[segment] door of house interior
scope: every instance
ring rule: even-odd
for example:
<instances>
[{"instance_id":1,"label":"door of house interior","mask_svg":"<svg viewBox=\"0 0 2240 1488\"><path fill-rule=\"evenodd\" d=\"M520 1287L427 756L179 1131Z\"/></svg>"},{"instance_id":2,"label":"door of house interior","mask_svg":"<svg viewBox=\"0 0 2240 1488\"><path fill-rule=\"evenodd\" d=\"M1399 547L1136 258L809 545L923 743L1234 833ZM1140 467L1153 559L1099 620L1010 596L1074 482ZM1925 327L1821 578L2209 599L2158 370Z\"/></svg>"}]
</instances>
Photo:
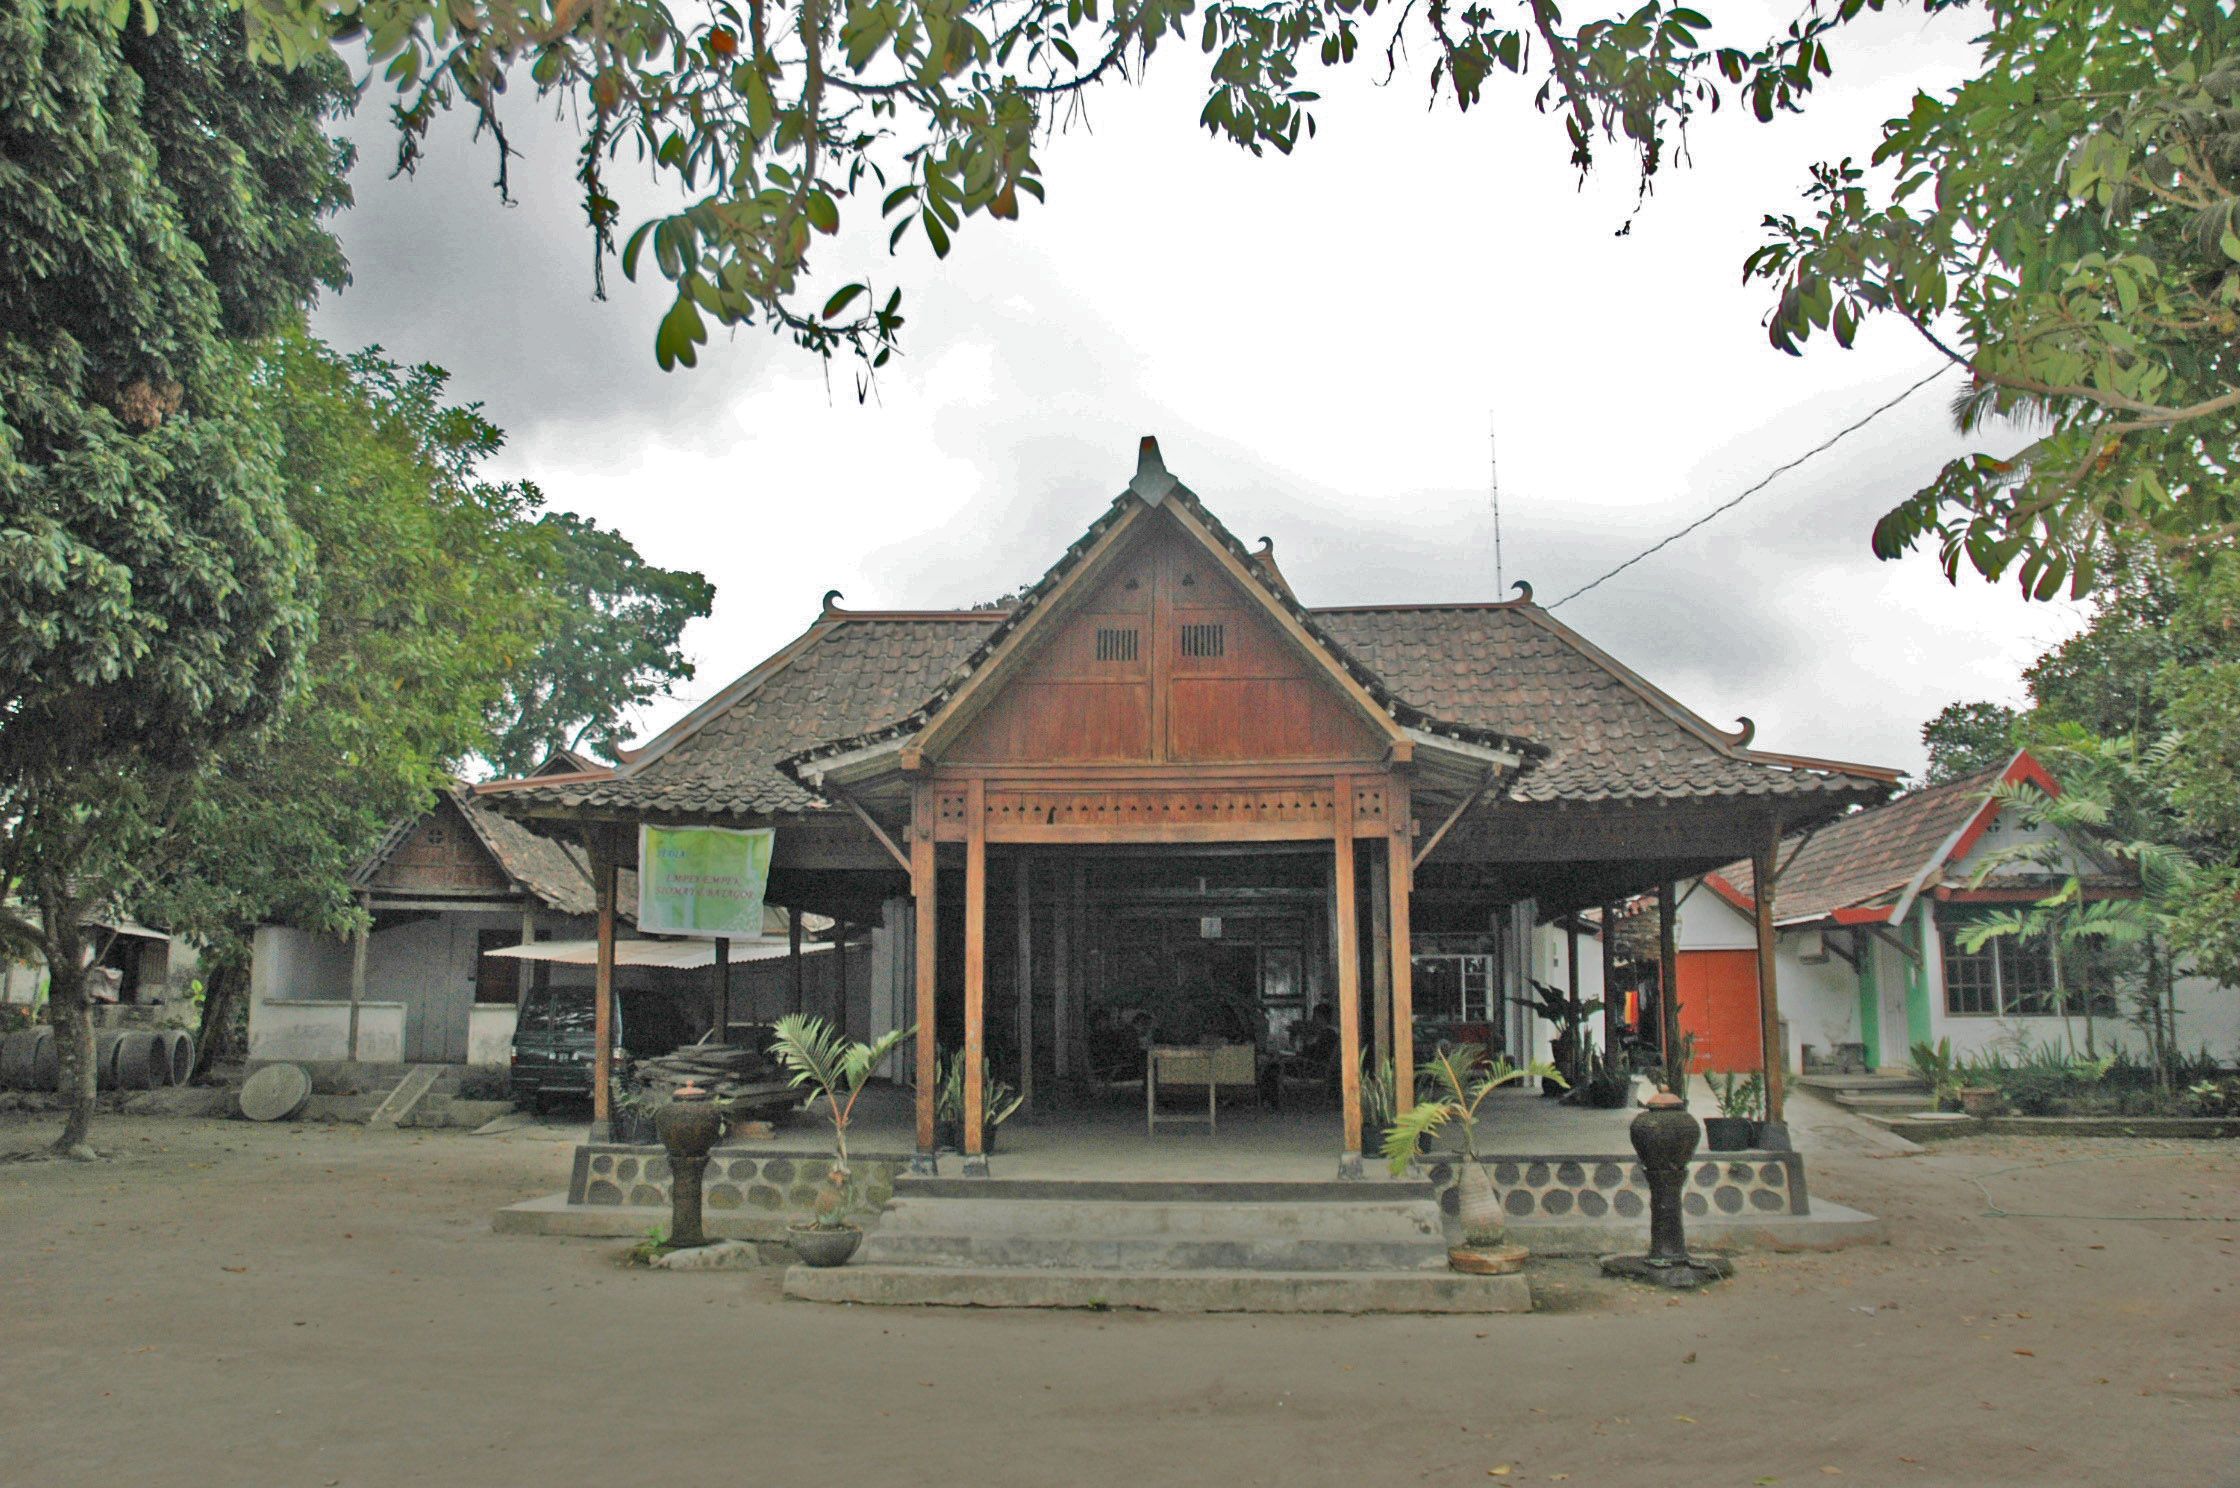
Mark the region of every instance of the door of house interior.
<instances>
[{"instance_id":1,"label":"door of house interior","mask_svg":"<svg viewBox=\"0 0 2240 1488\"><path fill-rule=\"evenodd\" d=\"M1755 1071L1763 1068L1755 951L1689 951L1679 956L1678 985L1681 1029L1695 1037L1693 1071Z\"/></svg>"}]
</instances>

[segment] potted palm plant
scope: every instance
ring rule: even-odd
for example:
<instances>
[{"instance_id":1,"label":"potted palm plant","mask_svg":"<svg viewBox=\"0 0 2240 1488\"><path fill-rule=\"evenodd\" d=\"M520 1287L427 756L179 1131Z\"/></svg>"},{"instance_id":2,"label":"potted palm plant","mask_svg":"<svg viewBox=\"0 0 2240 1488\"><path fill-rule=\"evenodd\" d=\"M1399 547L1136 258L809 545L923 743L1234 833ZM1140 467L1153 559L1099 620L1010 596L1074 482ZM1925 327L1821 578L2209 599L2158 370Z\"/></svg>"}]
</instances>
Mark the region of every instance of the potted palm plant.
<instances>
[{"instance_id":1,"label":"potted palm plant","mask_svg":"<svg viewBox=\"0 0 2240 1488\"><path fill-rule=\"evenodd\" d=\"M1562 1079L1551 1064L1540 1060L1519 1068L1502 1059L1489 1060L1483 1047L1467 1044L1439 1048L1420 1071L1424 1091L1410 1109L1396 1117L1384 1133L1382 1151L1395 1176L1401 1176L1426 1139L1452 1125L1459 1136L1456 1188L1459 1214L1467 1247L1500 1244L1505 1228L1499 1197L1474 1143L1479 1113L1486 1099L1497 1089L1526 1079Z\"/></svg>"},{"instance_id":2,"label":"potted palm plant","mask_svg":"<svg viewBox=\"0 0 2240 1488\"><path fill-rule=\"evenodd\" d=\"M788 1240L799 1259L812 1266L827 1267L845 1264L861 1242L862 1230L845 1218L851 1194L847 1134L855 1104L875 1068L915 1033L915 1029L892 1031L871 1043L851 1042L820 1018L795 1013L779 1019L773 1029L770 1052L790 1074L790 1085L811 1087L810 1106L822 1105L834 1131L835 1155L824 1186L817 1194L810 1223L789 1225Z\"/></svg>"},{"instance_id":3,"label":"potted palm plant","mask_svg":"<svg viewBox=\"0 0 2240 1488\"><path fill-rule=\"evenodd\" d=\"M1761 1072L1712 1072L1707 1076L1722 1115L1704 1120L1705 1145L1709 1151L1745 1151L1753 1147L1758 1139L1758 1123L1762 1119L1766 1086Z\"/></svg>"},{"instance_id":4,"label":"potted palm plant","mask_svg":"<svg viewBox=\"0 0 2240 1488\"><path fill-rule=\"evenodd\" d=\"M964 1095L966 1065L961 1052L943 1052L937 1056L939 1075L936 1086L935 1108L937 1145L952 1150L962 1150ZM984 1058L982 1063L983 1107L982 1153L994 1152L997 1129L1022 1107L1025 1098L995 1076L992 1065Z\"/></svg>"}]
</instances>

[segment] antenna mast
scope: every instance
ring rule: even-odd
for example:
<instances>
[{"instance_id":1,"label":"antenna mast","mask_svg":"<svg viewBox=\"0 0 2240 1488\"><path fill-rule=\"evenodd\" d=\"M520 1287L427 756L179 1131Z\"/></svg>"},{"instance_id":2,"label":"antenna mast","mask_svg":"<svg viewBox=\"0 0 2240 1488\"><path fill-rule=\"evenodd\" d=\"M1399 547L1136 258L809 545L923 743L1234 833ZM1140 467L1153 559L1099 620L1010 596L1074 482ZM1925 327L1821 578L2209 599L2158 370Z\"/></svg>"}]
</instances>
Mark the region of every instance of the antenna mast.
<instances>
[{"instance_id":1,"label":"antenna mast","mask_svg":"<svg viewBox=\"0 0 2240 1488\"><path fill-rule=\"evenodd\" d=\"M1496 570L1496 599L1507 596L1503 556L1496 428L1492 413L1489 409L1489 476Z\"/></svg>"}]
</instances>

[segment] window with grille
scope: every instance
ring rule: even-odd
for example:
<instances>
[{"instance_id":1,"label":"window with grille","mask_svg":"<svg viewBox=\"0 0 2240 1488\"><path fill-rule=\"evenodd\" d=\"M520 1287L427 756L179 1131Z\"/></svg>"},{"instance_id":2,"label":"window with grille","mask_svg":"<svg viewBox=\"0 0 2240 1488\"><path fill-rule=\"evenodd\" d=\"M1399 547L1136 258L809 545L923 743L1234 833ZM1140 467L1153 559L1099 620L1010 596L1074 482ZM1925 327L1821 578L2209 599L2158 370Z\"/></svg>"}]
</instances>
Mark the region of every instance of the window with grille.
<instances>
[{"instance_id":1,"label":"window with grille","mask_svg":"<svg viewBox=\"0 0 2240 1488\"><path fill-rule=\"evenodd\" d=\"M1107 627L1097 629L1095 637L1095 659L1100 662L1133 662L1139 658L1139 631L1134 628Z\"/></svg>"},{"instance_id":2,"label":"window with grille","mask_svg":"<svg viewBox=\"0 0 2240 1488\"><path fill-rule=\"evenodd\" d=\"M2060 1000L2056 996L2051 945L2043 934L2022 939L2005 935L1986 941L1975 953L1963 950L1959 938L1969 921L1958 919L1940 925L1948 1014L1960 1016L2049 1017L2060 1013ZM2096 1012L2113 1001L2098 995L2093 999Z\"/></svg>"},{"instance_id":3,"label":"window with grille","mask_svg":"<svg viewBox=\"0 0 2240 1488\"><path fill-rule=\"evenodd\" d=\"M1940 927L1942 944L1947 1010L1949 1014L1965 1016L1996 1016L1998 1011L1997 941L1986 942L1978 951L1970 952L1963 949L1958 936L1959 926L1947 924Z\"/></svg>"},{"instance_id":4,"label":"window with grille","mask_svg":"<svg viewBox=\"0 0 2240 1488\"><path fill-rule=\"evenodd\" d=\"M1181 654L1185 657L1198 658L1219 658L1225 654L1225 628L1223 624L1210 624L1184 624L1180 631Z\"/></svg>"}]
</instances>

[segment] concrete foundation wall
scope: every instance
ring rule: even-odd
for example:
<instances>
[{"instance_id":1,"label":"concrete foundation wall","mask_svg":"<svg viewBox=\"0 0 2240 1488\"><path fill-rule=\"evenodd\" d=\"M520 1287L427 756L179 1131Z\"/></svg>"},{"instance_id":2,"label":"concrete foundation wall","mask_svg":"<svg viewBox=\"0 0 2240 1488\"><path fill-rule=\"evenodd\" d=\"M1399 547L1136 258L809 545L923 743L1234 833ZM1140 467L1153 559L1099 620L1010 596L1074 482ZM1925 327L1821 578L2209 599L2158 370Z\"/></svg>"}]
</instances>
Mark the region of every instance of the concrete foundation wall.
<instances>
[{"instance_id":1,"label":"concrete foundation wall","mask_svg":"<svg viewBox=\"0 0 2240 1488\"><path fill-rule=\"evenodd\" d=\"M512 1004L475 1004L470 1011L467 1064L477 1066L506 1067L510 1065L511 1045L519 1010Z\"/></svg>"},{"instance_id":2,"label":"concrete foundation wall","mask_svg":"<svg viewBox=\"0 0 2240 1488\"><path fill-rule=\"evenodd\" d=\"M251 1060L340 1061L349 1058L350 1003L346 1000L279 1000L252 1007L249 1052ZM367 1063L401 1063L404 1058L405 1007L396 1002L362 1002L359 1006L358 1058Z\"/></svg>"}]
</instances>

